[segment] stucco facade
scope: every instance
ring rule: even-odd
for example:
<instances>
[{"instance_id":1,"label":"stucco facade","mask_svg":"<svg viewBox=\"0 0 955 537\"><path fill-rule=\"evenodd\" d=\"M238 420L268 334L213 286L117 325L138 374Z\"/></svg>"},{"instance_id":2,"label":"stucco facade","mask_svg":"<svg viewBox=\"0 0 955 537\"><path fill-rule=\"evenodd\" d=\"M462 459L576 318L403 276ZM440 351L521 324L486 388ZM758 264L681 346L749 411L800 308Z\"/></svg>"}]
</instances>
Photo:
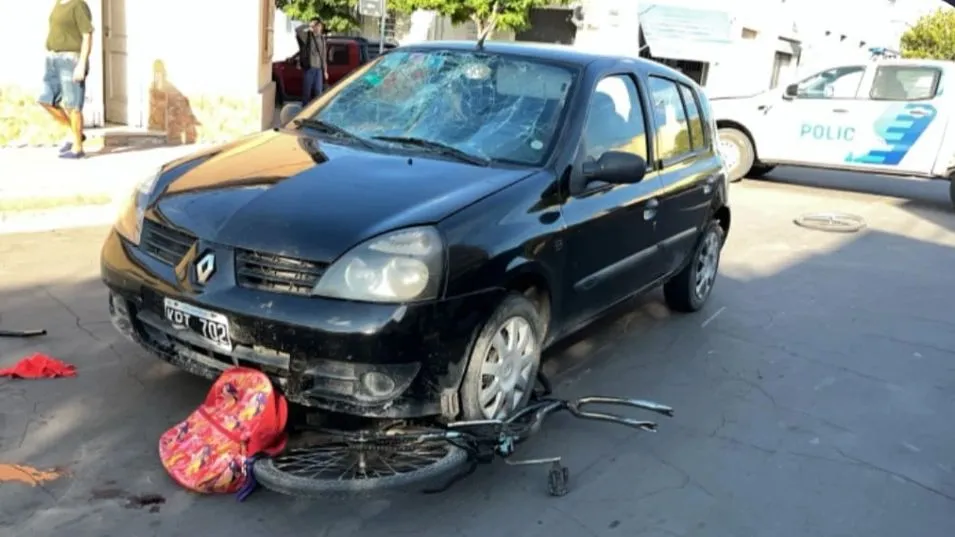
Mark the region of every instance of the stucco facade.
<instances>
[{"instance_id":1,"label":"stucco facade","mask_svg":"<svg viewBox=\"0 0 955 537\"><path fill-rule=\"evenodd\" d=\"M133 131L153 133L174 144L224 139L270 127L274 111L274 88L270 73L274 0L164 0L158 3L139 0L87 0L93 14L95 27L84 113L88 127L124 126ZM41 85L47 18L52 1L27 2L0 0L0 47L6 51L18 51L12 55L5 54L4 69L0 70L0 144L40 144L58 140L64 133L32 103ZM7 57L12 57L12 69L7 65Z\"/></svg>"}]
</instances>

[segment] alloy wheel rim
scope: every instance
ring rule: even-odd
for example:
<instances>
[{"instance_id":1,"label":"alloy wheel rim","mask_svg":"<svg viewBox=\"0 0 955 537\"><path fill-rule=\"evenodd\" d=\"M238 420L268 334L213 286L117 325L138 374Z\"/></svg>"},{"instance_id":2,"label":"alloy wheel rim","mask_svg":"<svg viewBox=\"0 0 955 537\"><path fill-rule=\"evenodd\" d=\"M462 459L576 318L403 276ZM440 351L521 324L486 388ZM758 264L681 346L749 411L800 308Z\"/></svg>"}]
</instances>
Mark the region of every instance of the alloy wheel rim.
<instances>
[{"instance_id":1,"label":"alloy wheel rim","mask_svg":"<svg viewBox=\"0 0 955 537\"><path fill-rule=\"evenodd\" d=\"M719 147L719 151L727 168L732 169L736 166L740 159L740 148L734 143L727 140L720 140L718 147Z\"/></svg>"},{"instance_id":2,"label":"alloy wheel rim","mask_svg":"<svg viewBox=\"0 0 955 537\"><path fill-rule=\"evenodd\" d=\"M528 392L533 389L534 381L533 374L537 359L538 345L530 323L522 317L515 316L506 320L496 332L484 357L481 369L481 388L479 392L479 400L484 419L500 419L506 417L517 409Z\"/></svg>"},{"instance_id":3,"label":"alloy wheel rim","mask_svg":"<svg viewBox=\"0 0 955 537\"><path fill-rule=\"evenodd\" d=\"M702 300L706 298L713 287L718 269L719 255L719 240L716 234L711 232L707 234L698 254L696 262L695 292L697 297Z\"/></svg>"}]
</instances>

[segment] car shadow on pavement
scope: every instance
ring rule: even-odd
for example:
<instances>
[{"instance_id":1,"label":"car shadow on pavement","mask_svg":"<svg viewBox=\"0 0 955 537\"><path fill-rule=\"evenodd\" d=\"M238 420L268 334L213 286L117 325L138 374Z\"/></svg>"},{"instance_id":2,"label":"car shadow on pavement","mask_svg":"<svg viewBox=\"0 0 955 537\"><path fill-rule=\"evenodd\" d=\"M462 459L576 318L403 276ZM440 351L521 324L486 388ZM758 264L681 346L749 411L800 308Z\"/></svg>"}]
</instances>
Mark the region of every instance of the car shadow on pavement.
<instances>
[{"instance_id":1,"label":"car shadow on pavement","mask_svg":"<svg viewBox=\"0 0 955 537\"><path fill-rule=\"evenodd\" d=\"M661 304L659 292L645 296L547 353L559 397L601 394L643 397L673 405L678 413L654 435L557 416L518 455L524 457L562 456L571 473L571 495L556 499L545 495L545 469L494 464L439 496L406 495L335 502L286 498L263 490L241 506L229 497L202 497L181 491L166 477L155 452L159 435L198 406L210 384L168 366L117 336L108 320L105 290L89 266L82 277L0 286L0 328L15 329L48 328L49 336L31 340L0 340L0 368L31 352L44 352L78 366L77 378L33 381L0 380L0 462L69 470L69 476L36 488L0 482L0 516L18 536L53 535L62 526L78 537L109 535L178 535L181 528L216 527L215 535L299 535L321 531L330 536L520 535L525 536L658 535L803 537L809 535L904 536L916 519L923 537L946 537L955 520L951 505L955 487L950 451L955 435L945 424L955 403L955 341L950 300L955 284L944 267L955 265L955 248L872 228L850 235L821 233L791 226L770 241L735 241L731 233L718 283L708 307L694 315L672 314ZM150 513L130 499L156 494L165 501ZM753 225L743 217L734 225Z\"/></svg>"},{"instance_id":2,"label":"car shadow on pavement","mask_svg":"<svg viewBox=\"0 0 955 537\"><path fill-rule=\"evenodd\" d=\"M795 167L780 167L765 177L766 182L797 186L900 198L906 200L914 206L925 208L933 208L951 212L951 204L948 193L949 185L948 181L889 176L877 174L794 168ZM761 180L747 179L743 181L759 181Z\"/></svg>"}]
</instances>

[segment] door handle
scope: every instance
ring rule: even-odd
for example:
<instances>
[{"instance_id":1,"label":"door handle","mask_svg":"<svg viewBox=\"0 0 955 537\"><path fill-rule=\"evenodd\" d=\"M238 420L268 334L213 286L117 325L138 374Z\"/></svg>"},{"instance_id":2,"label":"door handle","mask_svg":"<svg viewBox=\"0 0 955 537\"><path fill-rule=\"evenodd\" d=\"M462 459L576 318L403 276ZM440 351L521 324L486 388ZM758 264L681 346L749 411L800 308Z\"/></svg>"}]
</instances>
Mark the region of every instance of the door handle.
<instances>
[{"instance_id":1,"label":"door handle","mask_svg":"<svg viewBox=\"0 0 955 537\"><path fill-rule=\"evenodd\" d=\"M648 201L645 207L643 215L645 221L649 221L654 219L657 213L657 209L659 205L659 201L655 198Z\"/></svg>"},{"instance_id":2,"label":"door handle","mask_svg":"<svg viewBox=\"0 0 955 537\"><path fill-rule=\"evenodd\" d=\"M836 108L832 110L835 113L848 113L848 110L843 108Z\"/></svg>"},{"instance_id":3,"label":"door handle","mask_svg":"<svg viewBox=\"0 0 955 537\"><path fill-rule=\"evenodd\" d=\"M927 115L926 114L925 110L921 109L913 109L908 111L908 115L912 116L913 117L924 117Z\"/></svg>"}]
</instances>

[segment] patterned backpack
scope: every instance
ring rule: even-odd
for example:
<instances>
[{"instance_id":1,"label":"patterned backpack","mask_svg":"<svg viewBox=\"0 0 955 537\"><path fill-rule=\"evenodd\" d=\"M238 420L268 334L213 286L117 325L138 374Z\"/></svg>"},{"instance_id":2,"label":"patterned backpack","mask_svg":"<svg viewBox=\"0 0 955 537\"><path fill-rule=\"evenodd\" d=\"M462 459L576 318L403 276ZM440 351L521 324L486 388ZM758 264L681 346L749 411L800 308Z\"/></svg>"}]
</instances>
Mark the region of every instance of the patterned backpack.
<instances>
[{"instance_id":1,"label":"patterned backpack","mask_svg":"<svg viewBox=\"0 0 955 537\"><path fill-rule=\"evenodd\" d=\"M286 400L275 391L268 377L260 371L241 367L234 367L223 372L213 385L204 402L187 418L164 433L159 440L159 454L163 465L173 480L183 487L195 492L207 494L238 492L249 480L251 463L259 454L276 455L285 448L287 437L284 431L288 413Z\"/></svg>"}]
</instances>

